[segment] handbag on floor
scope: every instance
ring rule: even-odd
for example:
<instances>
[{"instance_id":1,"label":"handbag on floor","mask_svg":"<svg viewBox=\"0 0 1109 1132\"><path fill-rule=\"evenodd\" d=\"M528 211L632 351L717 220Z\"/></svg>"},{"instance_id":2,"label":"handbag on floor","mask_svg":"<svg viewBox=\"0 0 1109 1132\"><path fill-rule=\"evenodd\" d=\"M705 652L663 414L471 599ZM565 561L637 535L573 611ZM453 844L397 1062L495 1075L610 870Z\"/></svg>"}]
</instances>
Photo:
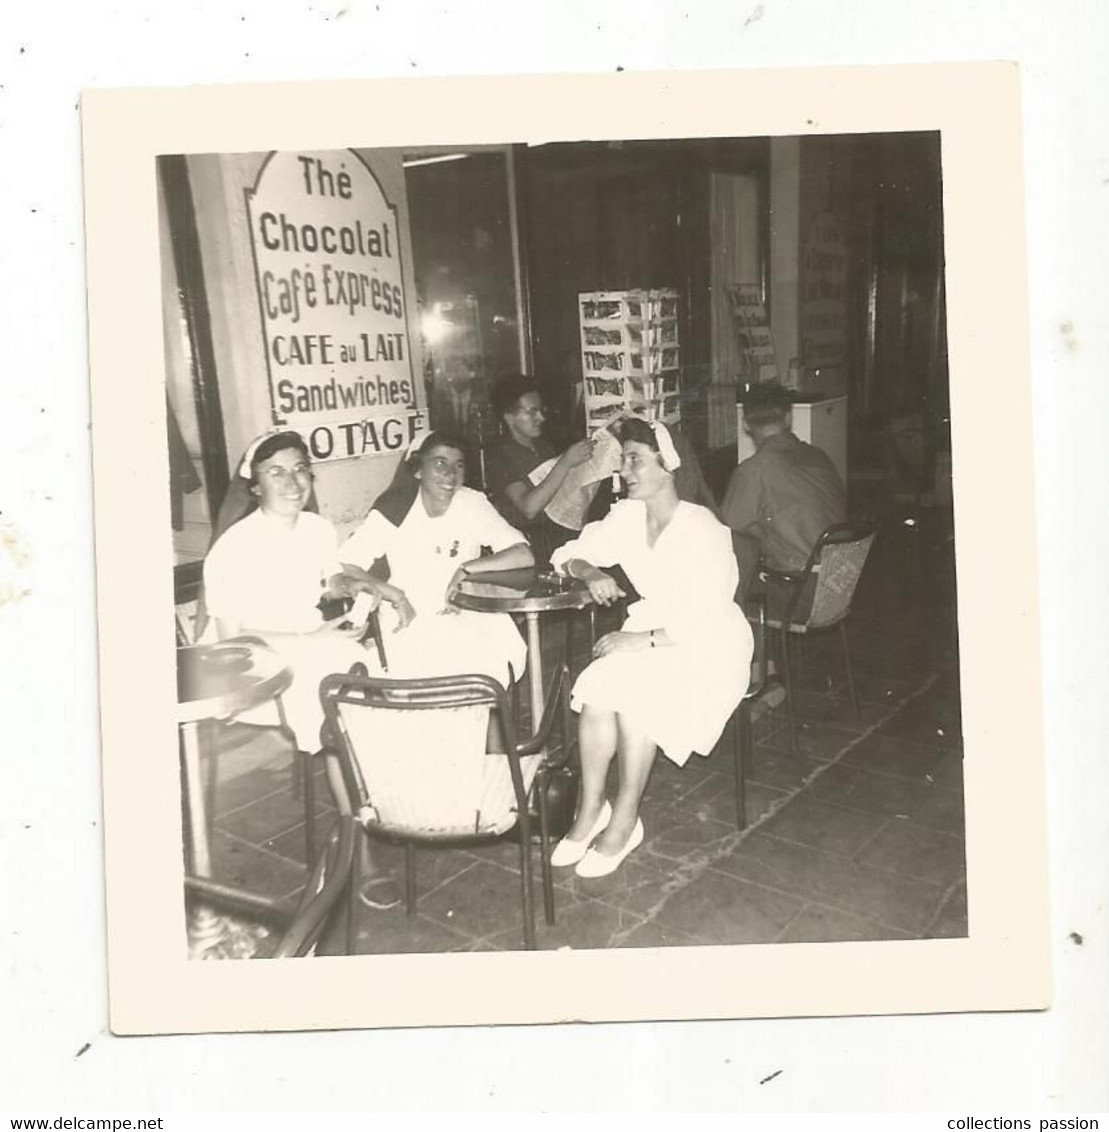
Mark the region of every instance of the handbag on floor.
<instances>
[{"instance_id":1,"label":"handbag on floor","mask_svg":"<svg viewBox=\"0 0 1109 1132\"><path fill-rule=\"evenodd\" d=\"M531 796L530 820L532 841L536 844L540 839L540 824L537 793L541 789L545 789L549 828L549 839L552 846L566 834L572 825L576 810L579 789L580 771L575 761L569 762L550 768L537 780Z\"/></svg>"}]
</instances>

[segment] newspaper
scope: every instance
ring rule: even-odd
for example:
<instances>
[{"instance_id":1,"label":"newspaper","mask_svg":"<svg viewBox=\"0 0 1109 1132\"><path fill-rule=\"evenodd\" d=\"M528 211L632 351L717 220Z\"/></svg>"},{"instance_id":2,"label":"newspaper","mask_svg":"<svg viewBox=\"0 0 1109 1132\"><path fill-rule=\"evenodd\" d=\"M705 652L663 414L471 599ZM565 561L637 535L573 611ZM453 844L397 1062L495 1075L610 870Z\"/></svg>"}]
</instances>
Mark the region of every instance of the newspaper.
<instances>
[{"instance_id":1,"label":"newspaper","mask_svg":"<svg viewBox=\"0 0 1109 1132\"><path fill-rule=\"evenodd\" d=\"M533 486L537 486L544 481L553 469L558 460L558 457L553 457L536 466L527 476Z\"/></svg>"},{"instance_id":2,"label":"newspaper","mask_svg":"<svg viewBox=\"0 0 1109 1132\"><path fill-rule=\"evenodd\" d=\"M571 469L560 487L546 507L545 512L552 521L565 528L580 531L585 524L586 516L601 482L618 471L621 464L621 446L609 428L599 429L593 438L593 447L590 459ZM549 461L533 470L529 478L538 485L548 475L555 461Z\"/></svg>"}]
</instances>

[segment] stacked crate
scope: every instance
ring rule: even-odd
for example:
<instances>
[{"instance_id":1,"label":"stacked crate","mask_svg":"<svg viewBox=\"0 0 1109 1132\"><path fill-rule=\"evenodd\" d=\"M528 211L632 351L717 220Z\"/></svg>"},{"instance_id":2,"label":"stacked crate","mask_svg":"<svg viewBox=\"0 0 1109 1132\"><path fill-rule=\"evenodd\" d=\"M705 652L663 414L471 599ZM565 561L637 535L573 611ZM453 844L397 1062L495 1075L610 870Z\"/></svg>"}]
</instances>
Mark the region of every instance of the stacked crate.
<instances>
[{"instance_id":1,"label":"stacked crate","mask_svg":"<svg viewBox=\"0 0 1109 1132\"><path fill-rule=\"evenodd\" d=\"M673 290L629 290L579 293L579 310L587 432L591 434L626 413L672 425L681 421L678 325L678 293Z\"/></svg>"}]
</instances>

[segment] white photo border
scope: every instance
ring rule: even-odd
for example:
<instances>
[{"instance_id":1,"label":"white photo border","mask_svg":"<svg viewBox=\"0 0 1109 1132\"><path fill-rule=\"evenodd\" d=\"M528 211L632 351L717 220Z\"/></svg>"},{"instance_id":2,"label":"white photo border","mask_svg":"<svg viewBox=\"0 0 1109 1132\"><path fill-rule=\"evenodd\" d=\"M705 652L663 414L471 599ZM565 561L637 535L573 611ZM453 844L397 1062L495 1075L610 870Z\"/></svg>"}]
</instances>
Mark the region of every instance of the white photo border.
<instances>
[{"instance_id":1,"label":"white photo border","mask_svg":"<svg viewBox=\"0 0 1109 1132\"><path fill-rule=\"evenodd\" d=\"M704 72L409 80L88 91L82 99L111 1021L116 1034L473 1024L947 1012L1045 1008L1050 996L1037 591L1018 72L1015 64L985 63ZM185 951L173 642L166 628L173 598L168 483L165 449L164 373L155 158L164 154L665 138L937 131L941 134L966 804L969 938L958 940L699 947L694 961L687 948L374 956L236 963L190 963Z\"/></svg>"}]
</instances>

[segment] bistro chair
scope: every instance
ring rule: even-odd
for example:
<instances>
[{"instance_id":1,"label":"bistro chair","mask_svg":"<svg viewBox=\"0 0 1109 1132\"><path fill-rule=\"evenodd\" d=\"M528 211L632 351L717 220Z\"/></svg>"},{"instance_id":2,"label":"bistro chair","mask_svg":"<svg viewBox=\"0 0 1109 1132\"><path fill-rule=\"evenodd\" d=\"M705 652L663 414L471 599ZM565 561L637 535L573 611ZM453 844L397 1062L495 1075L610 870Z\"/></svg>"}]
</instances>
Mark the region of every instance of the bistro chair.
<instances>
[{"instance_id":1,"label":"bistro chair","mask_svg":"<svg viewBox=\"0 0 1109 1132\"><path fill-rule=\"evenodd\" d=\"M731 732L735 781L737 829L743 831L747 827L746 804L746 778L749 770L752 745L752 708L768 686L767 663L765 602L759 597L758 602L754 656L756 673L743 697L733 713L729 725Z\"/></svg>"},{"instance_id":2,"label":"bistro chair","mask_svg":"<svg viewBox=\"0 0 1109 1132\"><path fill-rule=\"evenodd\" d=\"M325 745L321 734L321 748L314 751L307 751L296 748L295 758L299 760L301 773L299 787L294 773L293 796L302 795L304 802L305 824L306 860L310 859L315 837L316 808L315 803L315 781L314 774L318 757ZM360 641L366 646L372 641L377 652L379 666L383 672L388 673L388 664L378 611L374 610L369 616L367 628ZM344 603L348 610L352 603L347 598ZM284 715L282 710L282 723L284 726ZM360 662L354 669L361 668ZM335 612L331 610L324 615Z\"/></svg>"},{"instance_id":3,"label":"bistro chair","mask_svg":"<svg viewBox=\"0 0 1109 1132\"><path fill-rule=\"evenodd\" d=\"M355 894L353 884L360 832L354 817L340 815L317 860L293 917L274 952L274 958L301 957L314 951L320 942L338 938L345 919L344 945L341 954L350 954L353 935L353 918L351 899Z\"/></svg>"},{"instance_id":4,"label":"bistro chair","mask_svg":"<svg viewBox=\"0 0 1109 1132\"><path fill-rule=\"evenodd\" d=\"M368 836L404 845L405 857L405 896L408 915L416 912L416 846L441 847L496 841L516 829L518 836L525 949L536 947L532 873L532 804L538 811L544 905L547 923L554 923L554 898L547 793L548 777L568 760L569 675L564 663L559 669L539 727L533 737L518 743L507 694L501 685L485 675L468 675L400 680L353 674L327 676L320 687L329 753L338 757L350 806ZM558 714L564 730L562 748L557 756L544 755ZM486 752L489 719L496 719L506 751Z\"/></svg>"},{"instance_id":5,"label":"bistro chair","mask_svg":"<svg viewBox=\"0 0 1109 1132\"><path fill-rule=\"evenodd\" d=\"M804 567L797 573L778 572L762 566L760 576L766 587L766 625L779 634L781 661L785 676L791 748L795 755L799 753L793 682L789 660L789 639L791 635L804 636L838 626L854 719L858 722L859 712L846 629L846 622L857 585L875 537L875 529L869 524L840 523L827 528L817 541Z\"/></svg>"},{"instance_id":6,"label":"bistro chair","mask_svg":"<svg viewBox=\"0 0 1109 1132\"><path fill-rule=\"evenodd\" d=\"M263 923L281 932L271 958L299 958L314 955L321 946L328 954L350 954L353 922L350 899L360 831L355 817L340 815L311 867L309 878L294 909L290 912L261 895L244 905L242 893L231 897L226 887L212 880L191 876L185 878L186 893L191 897L228 910L229 916L219 922L224 939L214 948L210 958L236 955L235 937L255 942Z\"/></svg>"}]
</instances>

